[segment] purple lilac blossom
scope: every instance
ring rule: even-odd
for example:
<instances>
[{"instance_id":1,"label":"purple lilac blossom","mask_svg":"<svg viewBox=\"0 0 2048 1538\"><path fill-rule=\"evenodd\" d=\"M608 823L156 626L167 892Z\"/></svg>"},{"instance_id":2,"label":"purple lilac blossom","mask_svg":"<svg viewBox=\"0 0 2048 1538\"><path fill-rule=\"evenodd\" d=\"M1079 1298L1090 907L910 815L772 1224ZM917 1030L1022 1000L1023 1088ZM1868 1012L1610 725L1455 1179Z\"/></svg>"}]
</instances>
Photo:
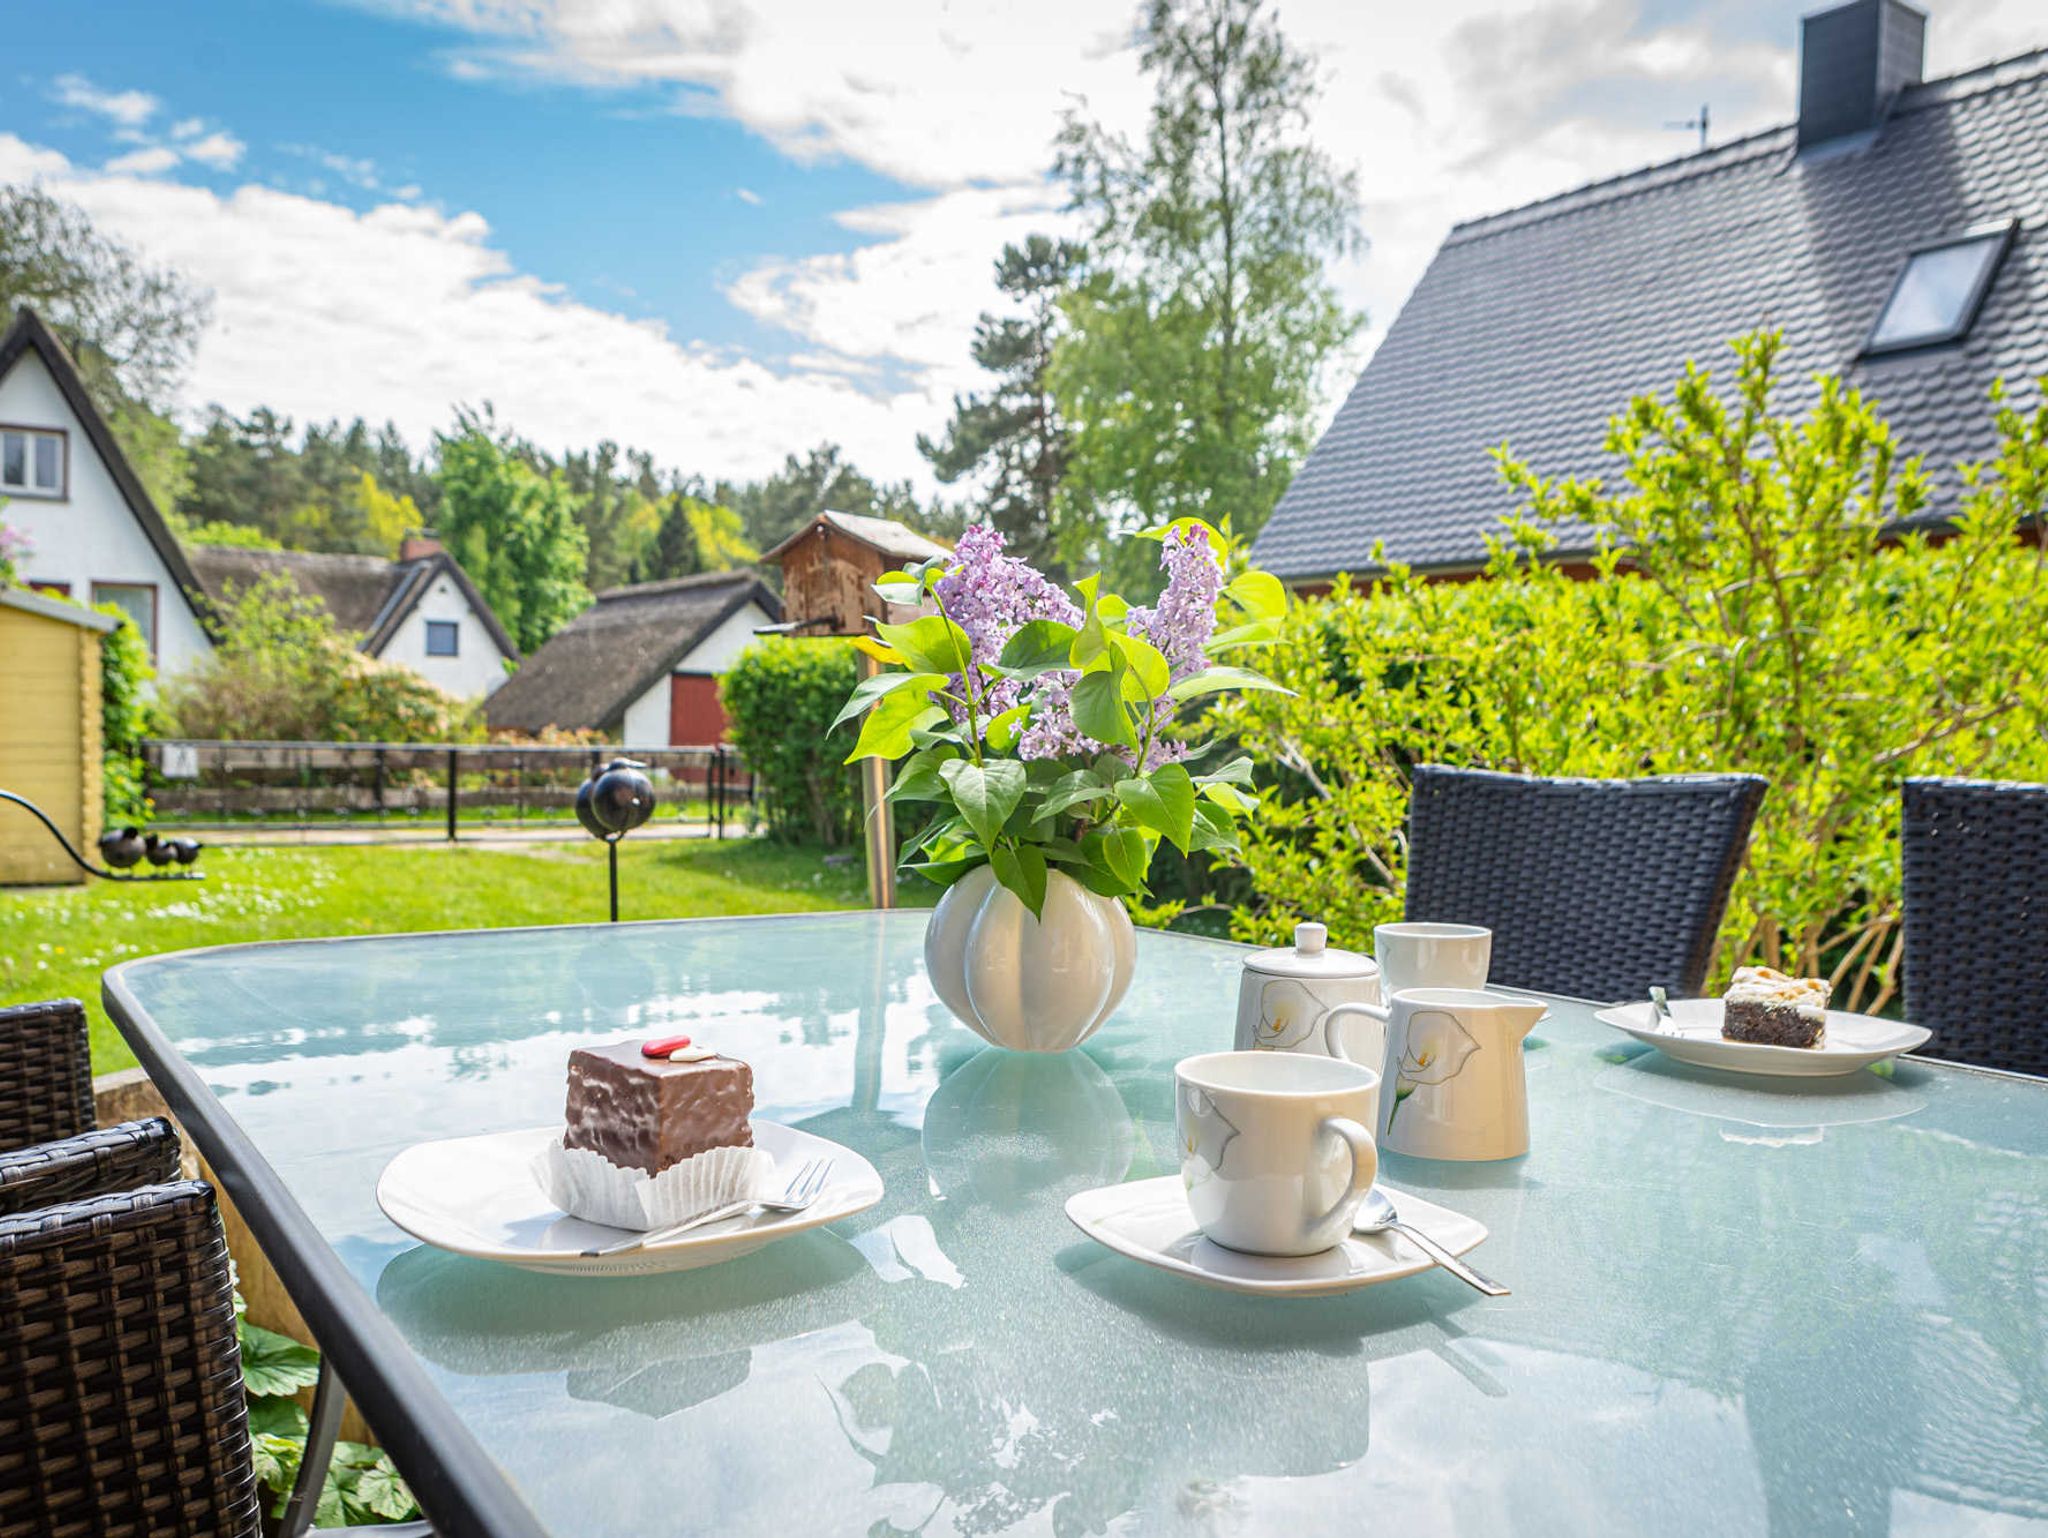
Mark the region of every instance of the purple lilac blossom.
<instances>
[{"instance_id":1,"label":"purple lilac blossom","mask_svg":"<svg viewBox=\"0 0 2048 1538\"><path fill-rule=\"evenodd\" d=\"M1043 618L1077 626L1084 616L1061 589L1022 560L1003 554L1004 536L994 528L978 524L964 531L955 550L960 564L938 583L937 595L944 612L965 631L970 641L970 679L992 717L1018 704L1025 686L1013 680L988 680L980 665L995 661L1011 636L1028 621ZM961 682L957 674L949 687L959 690Z\"/></svg>"}]
</instances>

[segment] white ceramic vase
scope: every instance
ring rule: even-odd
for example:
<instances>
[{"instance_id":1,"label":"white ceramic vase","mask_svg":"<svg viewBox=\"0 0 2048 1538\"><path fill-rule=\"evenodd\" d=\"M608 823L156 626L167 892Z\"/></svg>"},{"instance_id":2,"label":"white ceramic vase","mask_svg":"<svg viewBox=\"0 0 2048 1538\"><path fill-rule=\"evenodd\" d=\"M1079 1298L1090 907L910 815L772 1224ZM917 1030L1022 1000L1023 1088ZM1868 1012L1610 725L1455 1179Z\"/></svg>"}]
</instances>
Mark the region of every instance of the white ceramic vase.
<instances>
[{"instance_id":1,"label":"white ceramic vase","mask_svg":"<svg viewBox=\"0 0 2048 1538\"><path fill-rule=\"evenodd\" d=\"M924 940L927 970L937 995L958 1018L991 1044L1015 1051L1059 1052L1079 1045L1098 1028L1120 1002L1131 981L1135 959L1135 930L1121 902L1091 892L1059 871L1050 872L1042 917L1034 918L1020 899L999 884L992 869L983 865L948 888L931 915Z\"/></svg>"}]
</instances>

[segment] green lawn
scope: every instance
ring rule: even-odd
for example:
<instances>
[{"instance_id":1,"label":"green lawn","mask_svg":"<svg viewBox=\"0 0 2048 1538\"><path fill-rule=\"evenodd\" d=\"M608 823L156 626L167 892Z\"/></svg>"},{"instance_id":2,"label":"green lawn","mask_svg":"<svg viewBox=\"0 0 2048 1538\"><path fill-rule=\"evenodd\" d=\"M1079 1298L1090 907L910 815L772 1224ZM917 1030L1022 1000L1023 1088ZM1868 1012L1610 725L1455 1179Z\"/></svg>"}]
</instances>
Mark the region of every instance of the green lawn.
<instances>
[{"instance_id":1,"label":"green lawn","mask_svg":"<svg viewBox=\"0 0 2048 1538\"><path fill-rule=\"evenodd\" d=\"M106 1073L135 1061L100 1007L100 973L123 959L160 952L252 940L603 920L607 914L603 849L586 841L511 850L452 846L353 846L209 849L201 860L204 882L137 884L96 881L84 887L0 890L0 1004L76 995L92 1013L95 1070ZM818 850L736 840L624 843L621 855L622 919L643 919L860 907L866 904L860 860L827 866Z\"/></svg>"}]
</instances>

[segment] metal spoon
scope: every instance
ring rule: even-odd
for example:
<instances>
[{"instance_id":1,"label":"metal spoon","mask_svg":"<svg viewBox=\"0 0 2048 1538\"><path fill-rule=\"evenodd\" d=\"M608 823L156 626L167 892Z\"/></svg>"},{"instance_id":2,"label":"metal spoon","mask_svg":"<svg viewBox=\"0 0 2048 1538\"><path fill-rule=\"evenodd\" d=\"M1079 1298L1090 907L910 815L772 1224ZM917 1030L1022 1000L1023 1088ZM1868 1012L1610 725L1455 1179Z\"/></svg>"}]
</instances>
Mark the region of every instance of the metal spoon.
<instances>
[{"instance_id":1,"label":"metal spoon","mask_svg":"<svg viewBox=\"0 0 2048 1538\"><path fill-rule=\"evenodd\" d=\"M1648 991L1651 1004L1653 1008L1653 1022L1661 1034L1677 1034L1674 1016L1669 1007L1666 989L1660 985L1651 985Z\"/></svg>"},{"instance_id":2,"label":"metal spoon","mask_svg":"<svg viewBox=\"0 0 2048 1538\"><path fill-rule=\"evenodd\" d=\"M1376 1233L1390 1230L1400 1234L1423 1251L1438 1265L1477 1290L1489 1296L1509 1296L1510 1289L1482 1275L1433 1239L1400 1221L1394 1204L1382 1188L1375 1186L1363 1200L1354 1219L1354 1230L1363 1233Z\"/></svg>"}]
</instances>

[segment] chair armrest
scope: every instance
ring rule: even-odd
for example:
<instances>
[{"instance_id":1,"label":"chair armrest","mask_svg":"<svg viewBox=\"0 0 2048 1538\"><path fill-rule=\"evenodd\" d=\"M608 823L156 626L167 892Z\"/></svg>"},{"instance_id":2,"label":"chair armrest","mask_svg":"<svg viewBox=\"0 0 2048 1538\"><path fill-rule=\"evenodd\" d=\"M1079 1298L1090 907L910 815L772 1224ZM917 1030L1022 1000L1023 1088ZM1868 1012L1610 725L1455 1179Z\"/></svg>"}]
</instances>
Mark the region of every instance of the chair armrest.
<instances>
[{"instance_id":1,"label":"chair armrest","mask_svg":"<svg viewBox=\"0 0 2048 1538\"><path fill-rule=\"evenodd\" d=\"M181 1147L175 1129L162 1117L127 1123L0 1154L0 1215L24 1213L52 1205L176 1180Z\"/></svg>"},{"instance_id":2,"label":"chair armrest","mask_svg":"<svg viewBox=\"0 0 2048 1538\"><path fill-rule=\"evenodd\" d=\"M89 1132L94 1124L88 1021L83 1006L76 998L0 1008L0 1148L17 1148Z\"/></svg>"}]
</instances>

